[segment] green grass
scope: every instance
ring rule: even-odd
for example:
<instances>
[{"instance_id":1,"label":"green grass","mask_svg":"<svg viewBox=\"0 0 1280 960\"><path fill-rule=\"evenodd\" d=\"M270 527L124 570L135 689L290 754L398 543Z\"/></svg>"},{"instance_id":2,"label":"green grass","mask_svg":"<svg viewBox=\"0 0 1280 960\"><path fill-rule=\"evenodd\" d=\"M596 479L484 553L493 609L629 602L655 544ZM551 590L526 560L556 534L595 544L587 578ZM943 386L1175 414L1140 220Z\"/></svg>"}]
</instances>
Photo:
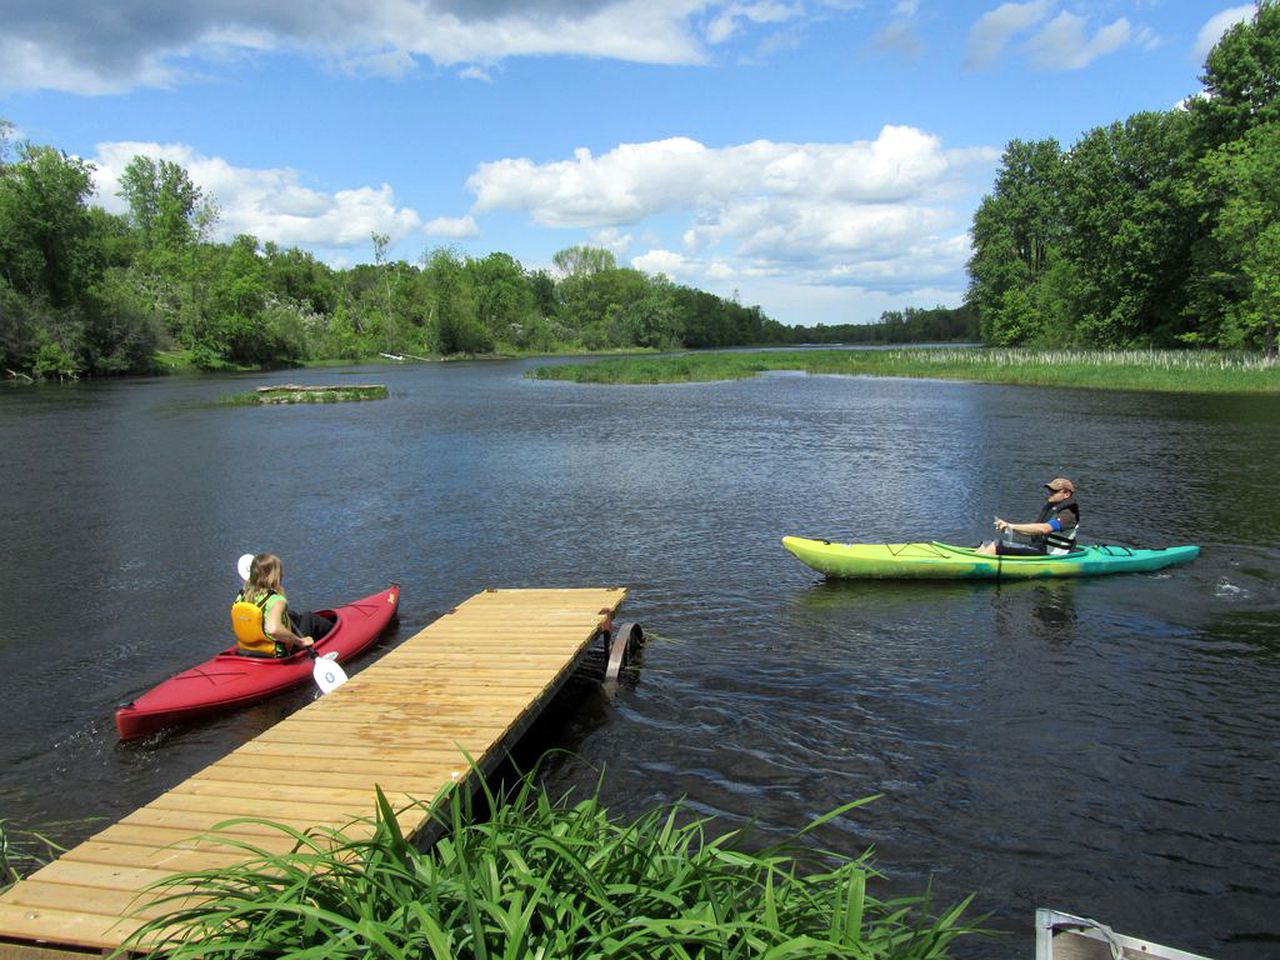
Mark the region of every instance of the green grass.
<instances>
[{"instance_id":1,"label":"green grass","mask_svg":"<svg viewBox=\"0 0 1280 960\"><path fill-rule=\"evenodd\" d=\"M868 890L879 878L866 854L851 858L816 850L802 840L812 829L865 803L859 800L818 819L793 842L748 853L737 830L712 837L709 820L692 818L683 806L660 807L631 820L611 817L595 791L584 799L553 798L528 775L502 796L485 789L476 802L453 790L428 808L444 835L428 852L420 852L402 836L386 797L379 791L370 840L356 839L340 831L302 833L274 825L294 841L293 853L275 854L223 837L223 842L247 857L242 867L175 876L163 883L172 911L149 922L125 947L146 943L154 957L253 960L288 956L330 960L377 958L603 960L699 960L743 958L860 958L864 960L942 960L955 939L977 931L962 919L968 900L933 915L929 897L879 900ZM208 900L193 907L183 900L192 888Z\"/></svg>"},{"instance_id":2,"label":"green grass","mask_svg":"<svg viewBox=\"0 0 1280 960\"><path fill-rule=\"evenodd\" d=\"M65 849L41 833L16 827L0 817L0 892L4 891L15 882L51 861Z\"/></svg>"},{"instance_id":3,"label":"green grass","mask_svg":"<svg viewBox=\"0 0 1280 960\"><path fill-rule=\"evenodd\" d=\"M1010 384L1132 390L1213 393L1280 392L1280 365L1259 356L1202 351L1120 351L999 349L987 348L781 351L693 353L667 357L611 359L582 364L537 367L526 375L539 379L556 379L599 384L649 384L740 379L771 370L795 370L807 373L950 379Z\"/></svg>"}]
</instances>

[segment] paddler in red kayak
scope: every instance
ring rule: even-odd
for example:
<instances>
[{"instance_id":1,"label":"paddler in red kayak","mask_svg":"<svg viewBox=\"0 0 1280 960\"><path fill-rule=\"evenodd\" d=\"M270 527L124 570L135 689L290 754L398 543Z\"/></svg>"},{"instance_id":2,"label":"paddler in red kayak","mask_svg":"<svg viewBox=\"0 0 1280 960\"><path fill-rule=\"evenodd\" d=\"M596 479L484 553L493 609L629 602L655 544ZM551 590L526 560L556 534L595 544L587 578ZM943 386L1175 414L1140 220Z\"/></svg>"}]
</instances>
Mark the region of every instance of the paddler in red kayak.
<instances>
[{"instance_id":1,"label":"paddler in red kayak","mask_svg":"<svg viewBox=\"0 0 1280 960\"><path fill-rule=\"evenodd\" d=\"M333 622L313 612L297 614L290 610L282 586L282 563L275 555L266 553L241 557L241 572L245 577L245 583L231 608L233 630L237 639L237 654L244 656L266 658L285 657L299 649L310 647L333 627Z\"/></svg>"}]
</instances>

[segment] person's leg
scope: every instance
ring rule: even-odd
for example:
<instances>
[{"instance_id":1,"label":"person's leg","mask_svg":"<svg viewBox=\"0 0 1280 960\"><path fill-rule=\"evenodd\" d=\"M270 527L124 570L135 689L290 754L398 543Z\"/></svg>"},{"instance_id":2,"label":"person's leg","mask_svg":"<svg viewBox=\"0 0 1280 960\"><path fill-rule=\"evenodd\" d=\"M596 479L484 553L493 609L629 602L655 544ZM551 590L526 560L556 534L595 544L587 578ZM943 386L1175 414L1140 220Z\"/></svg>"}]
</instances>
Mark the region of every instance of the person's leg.
<instances>
[{"instance_id":1,"label":"person's leg","mask_svg":"<svg viewBox=\"0 0 1280 960\"><path fill-rule=\"evenodd\" d=\"M289 610L289 618L293 626L293 632L300 636L310 636L313 640L318 641L324 637L335 625L333 621L319 614L310 611L299 614L294 611Z\"/></svg>"},{"instance_id":2,"label":"person's leg","mask_svg":"<svg viewBox=\"0 0 1280 960\"><path fill-rule=\"evenodd\" d=\"M995 542L995 554L1003 556L1038 556L1043 554L1043 551L1033 546L1023 544L1009 543L1002 541Z\"/></svg>"}]
</instances>

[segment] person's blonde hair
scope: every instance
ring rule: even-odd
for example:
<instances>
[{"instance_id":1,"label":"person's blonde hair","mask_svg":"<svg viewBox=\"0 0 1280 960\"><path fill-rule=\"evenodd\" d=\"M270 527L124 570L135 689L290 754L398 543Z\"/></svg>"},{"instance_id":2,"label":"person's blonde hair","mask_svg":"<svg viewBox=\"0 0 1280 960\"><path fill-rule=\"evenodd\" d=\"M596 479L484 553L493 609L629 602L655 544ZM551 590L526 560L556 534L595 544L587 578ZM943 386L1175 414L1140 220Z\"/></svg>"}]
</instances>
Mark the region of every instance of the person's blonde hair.
<instances>
[{"instance_id":1,"label":"person's blonde hair","mask_svg":"<svg viewBox=\"0 0 1280 960\"><path fill-rule=\"evenodd\" d=\"M267 553L262 553L255 556L250 567L250 575L245 584L244 593L246 597L255 596L264 592L268 594L277 593L284 594L281 586L282 574L282 563L277 556Z\"/></svg>"}]
</instances>

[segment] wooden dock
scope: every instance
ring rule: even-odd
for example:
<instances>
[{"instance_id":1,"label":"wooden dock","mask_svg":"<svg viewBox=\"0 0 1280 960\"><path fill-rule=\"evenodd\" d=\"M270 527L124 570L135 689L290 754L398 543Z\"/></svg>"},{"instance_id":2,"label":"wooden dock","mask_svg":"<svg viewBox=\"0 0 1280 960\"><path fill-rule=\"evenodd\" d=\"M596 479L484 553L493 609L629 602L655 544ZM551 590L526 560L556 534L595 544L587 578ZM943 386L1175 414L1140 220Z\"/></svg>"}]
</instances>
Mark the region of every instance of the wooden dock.
<instances>
[{"instance_id":1,"label":"wooden dock","mask_svg":"<svg viewBox=\"0 0 1280 960\"><path fill-rule=\"evenodd\" d=\"M176 872L228 865L244 858L199 836L219 822L239 817L259 817L301 828L348 826L354 818L373 816L375 783L398 810L412 800L430 800L442 786L469 776L468 755L485 770L493 766L564 683L593 641L612 628L612 616L627 594L622 587L582 589L492 590L477 594L351 678L344 686L317 700L33 874L0 895L0 960L109 953L150 915L146 886ZM268 849L289 849L290 840L262 825L244 824L229 832ZM426 827L425 811L415 805L400 813L400 827L410 836Z\"/></svg>"}]
</instances>

